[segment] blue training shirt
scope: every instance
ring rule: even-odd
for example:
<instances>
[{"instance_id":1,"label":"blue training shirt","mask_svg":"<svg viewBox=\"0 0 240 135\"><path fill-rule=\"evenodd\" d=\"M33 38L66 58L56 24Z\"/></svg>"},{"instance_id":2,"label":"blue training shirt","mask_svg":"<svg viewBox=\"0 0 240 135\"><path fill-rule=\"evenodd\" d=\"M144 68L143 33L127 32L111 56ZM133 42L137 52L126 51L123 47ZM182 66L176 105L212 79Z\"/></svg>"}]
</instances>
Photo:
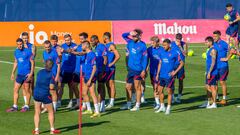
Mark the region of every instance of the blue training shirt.
<instances>
[{"instance_id":1,"label":"blue training shirt","mask_svg":"<svg viewBox=\"0 0 240 135\"><path fill-rule=\"evenodd\" d=\"M52 46L52 49L57 52L57 48L61 46L57 45L59 44Z\"/></svg>"},{"instance_id":2,"label":"blue training shirt","mask_svg":"<svg viewBox=\"0 0 240 135\"><path fill-rule=\"evenodd\" d=\"M158 66L160 59L160 55L162 51L164 51L163 47L159 46L160 47L156 47L150 46L147 50L148 54L149 66L150 70L150 74L155 75L157 74Z\"/></svg>"},{"instance_id":3,"label":"blue training shirt","mask_svg":"<svg viewBox=\"0 0 240 135\"><path fill-rule=\"evenodd\" d=\"M208 73L210 69L212 62L212 56L210 55L212 50L216 48L212 47L211 47L207 53L206 62L206 73ZM217 59L216 59L214 67L211 73L209 74L213 75L217 75L218 71L217 70Z\"/></svg>"},{"instance_id":4,"label":"blue training shirt","mask_svg":"<svg viewBox=\"0 0 240 135\"><path fill-rule=\"evenodd\" d=\"M28 42L26 43L27 47L26 49L30 49L28 50L32 51L32 47L34 45Z\"/></svg>"},{"instance_id":5,"label":"blue training shirt","mask_svg":"<svg viewBox=\"0 0 240 135\"><path fill-rule=\"evenodd\" d=\"M85 78L89 79L91 76L94 65L96 65L96 58L97 60L95 53L91 51L87 53L85 59L85 63L83 65L83 70L84 78Z\"/></svg>"},{"instance_id":6,"label":"blue training shirt","mask_svg":"<svg viewBox=\"0 0 240 135\"><path fill-rule=\"evenodd\" d=\"M78 73L80 73L80 66L82 66L84 64L85 60L85 55L79 56L81 55L76 55L76 62L75 71L73 72ZM80 45L82 44L78 45L77 49L76 47L76 52L82 52L83 50L82 49L82 45Z\"/></svg>"},{"instance_id":7,"label":"blue training shirt","mask_svg":"<svg viewBox=\"0 0 240 135\"><path fill-rule=\"evenodd\" d=\"M107 56L108 60L107 65L108 65L113 62L115 58L115 55L112 51L111 53L110 46L114 44L115 43L111 42L106 44L107 52ZM107 66L106 69L106 71L109 71L111 69L115 69L115 64L110 67Z\"/></svg>"},{"instance_id":8,"label":"blue training shirt","mask_svg":"<svg viewBox=\"0 0 240 135\"><path fill-rule=\"evenodd\" d=\"M54 77L52 71L49 71L45 69L41 69L38 73L37 76L36 85L34 91L34 96L49 96L50 94L50 83L52 79L53 81Z\"/></svg>"},{"instance_id":9,"label":"blue training shirt","mask_svg":"<svg viewBox=\"0 0 240 135\"><path fill-rule=\"evenodd\" d=\"M221 58L226 58L229 50L229 46L225 41L221 40L218 41L214 43L214 47L217 51L218 52L217 59L217 67L218 69L228 67L228 62L226 61L221 61Z\"/></svg>"},{"instance_id":10,"label":"blue training shirt","mask_svg":"<svg viewBox=\"0 0 240 135\"><path fill-rule=\"evenodd\" d=\"M183 51L184 50L185 41L184 43L182 40L179 47L174 40L171 44L171 49L172 49L178 52L179 53L182 60L185 61L185 56L184 52L181 51L182 48ZM181 47L181 49L180 50L180 47Z\"/></svg>"},{"instance_id":11,"label":"blue training shirt","mask_svg":"<svg viewBox=\"0 0 240 135\"><path fill-rule=\"evenodd\" d=\"M21 50L20 50L17 48L14 53L14 56L17 61L17 74L20 75L26 75L30 73L31 71L31 64L30 60L33 60L32 50L31 52L29 49L24 48Z\"/></svg>"},{"instance_id":12,"label":"blue training shirt","mask_svg":"<svg viewBox=\"0 0 240 135\"><path fill-rule=\"evenodd\" d=\"M127 42L126 52L128 52L128 61L127 65L129 69L136 71L145 71L147 66L147 49L146 45L143 41L135 42L127 36L131 35L129 34L131 33L123 33L122 35L123 39Z\"/></svg>"},{"instance_id":13,"label":"blue training shirt","mask_svg":"<svg viewBox=\"0 0 240 135\"><path fill-rule=\"evenodd\" d=\"M45 51L47 50L43 51L43 59L45 63L47 60L52 60L53 61L53 65L52 70L54 76L58 75L57 74L57 68L58 68L57 64L60 64L60 60L56 51L52 49L51 50L50 52Z\"/></svg>"},{"instance_id":14,"label":"blue training shirt","mask_svg":"<svg viewBox=\"0 0 240 135\"><path fill-rule=\"evenodd\" d=\"M230 17L229 22L232 22L237 19L238 14L239 15L237 11L234 9L232 11L228 12L228 13ZM230 25L231 26L238 25L238 22L236 22Z\"/></svg>"},{"instance_id":15,"label":"blue training shirt","mask_svg":"<svg viewBox=\"0 0 240 135\"><path fill-rule=\"evenodd\" d=\"M75 69L76 63L76 56L73 54L64 52L62 56L62 61L61 70L62 72L73 73ZM77 45L74 43L69 44L71 45L67 45L65 42L62 46L62 47L65 51L69 49L74 49Z\"/></svg>"},{"instance_id":16,"label":"blue training shirt","mask_svg":"<svg viewBox=\"0 0 240 135\"><path fill-rule=\"evenodd\" d=\"M182 61L180 55L177 53L178 52L172 49L171 49L168 51L164 50L160 55L161 65L160 73L159 77L162 78L166 79L170 79L172 78L171 73L173 71L176 69L176 65L177 65Z\"/></svg>"},{"instance_id":17,"label":"blue training shirt","mask_svg":"<svg viewBox=\"0 0 240 135\"><path fill-rule=\"evenodd\" d=\"M103 70L104 62L104 58L102 57L107 56L107 49L105 45L100 43L98 43L94 50L92 51L94 51L96 56L96 61L97 71L98 73L101 72L105 72Z\"/></svg>"}]
</instances>

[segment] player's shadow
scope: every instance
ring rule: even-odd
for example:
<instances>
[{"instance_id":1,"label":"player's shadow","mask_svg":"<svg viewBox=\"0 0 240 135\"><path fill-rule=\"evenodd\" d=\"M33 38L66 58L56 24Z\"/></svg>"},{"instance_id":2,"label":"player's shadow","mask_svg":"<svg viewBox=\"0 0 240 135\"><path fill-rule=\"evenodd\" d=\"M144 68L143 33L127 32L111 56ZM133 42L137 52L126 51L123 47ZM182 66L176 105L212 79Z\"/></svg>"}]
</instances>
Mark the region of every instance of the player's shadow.
<instances>
[{"instance_id":1,"label":"player's shadow","mask_svg":"<svg viewBox=\"0 0 240 135\"><path fill-rule=\"evenodd\" d=\"M110 114L122 111L126 111L125 110L121 110L120 107L116 106L118 107L107 110L103 113L101 115L102 117L107 115L111 115Z\"/></svg>"},{"instance_id":2,"label":"player's shadow","mask_svg":"<svg viewBox=\"0 0 240 135\"><path fill-rule=\"evenodd\" d=\"M62 132L60 133L68 132L72 130L75 130L79 128L79 124L75 124L76 125L67 126L58 128L56 128ZM106 123L110 123L110 121L99 121L101 122L89 123L82 123L82 128L87 127L92 127L101 125ZM43 133L47 133L51 131L49 129L48 131L40 132Z\"/></svg>"},{"instance_id":3,"label":"player's shadow","mask_svg":"<svg viewBox=\"0 0 240 135\"><path fill-rule=\"evenodd\" d=\"M204 108L200 108L199 105L201 104L193 106L186 107L175 109L171 112L181 112L194 110L199 109L206 109ZM206 95L202 95L202 96L193 97L189 99L185 99L188 100L184 102L186 103L192 103L200 101L205 101L206 99ZM240 103L240 98L231 98L233 99L229 99L227 105L227 106L231 105L235 105ZM224 107L223 105L219 105L218 103L218 107Z\"/></svg>"},{"instance_id":4,"label":"player's shadow","mask_svg":"<svg viewBox=\"0 0 240 135\"><path fill-rule=\"evenodd\" d=\"M115 104L113 105L119 106L117 105L122 105L126 103L126 98L124 97L120 97L122 98L116 98L115 100Z\"/></svg>"},{"instance_id":5,"label":"player's shadow","mask_svg":"<svg viewBox=\"0 0 240 135\"><path fill-rule=\"evenodd\" d=\"M68 126L57 128L57 129L61 131L61 133L67 132L73 130L75 130L79 128L79 125L77 124L69 126ZM41 132L42 133L47 133L51 131L49 130Z\"/></svg>"},{"instance_id":6,"label":"player's shadow","mask_svg":"<svg viewBox=\"0 0 240 135\"><path fill-rule=\"evenodd\" d=\"M110 121L99 121L101 122L89 123L83 123L82 125L83 129L85 127L91 127L98 126L103 124L110 123Z\"/></svg>"},{"instance_id":7,"label":"player's shadow","mask_svg":"<svg viewBox=\"0 0 240 135\"><path fill-rule=\"evenodd\" d=\"M186 99L182 99L181 102L181 104L190 104L196 102L198 102L206 100L206 95L201 95L199 96L191 97Z\"/></svg>"},{"instance_id":8,"label":"player's shadow","mask_svg":"<svg viewBox=\"0 0 240 135\"><path fill-rule=\"evenodd\" d=\"M240 98L231 98L233 99L228 99L227 105L233 105L240 104Z\"/></svg>"},{"instance_id":9,"label":"player's shadow","mask_svg":"<svg viewBox=\"0 0 240 135\"><path fill-rule=\"evenodd\" d=\"M73 109L66 108L70 100L68 99L64 99L63 98L62 103L60 108L58 108L57 113L64 113L73 111L77 111ZM73 105L77 104L76 103L76 99L73 100Z\"/></svg>"},{"instance_id":10,"label":"player's shadow","mask_svg":"<svg viewBox=\"0 0 240 135\"><path fill-rule=\"evenodd\" d=\"M189 111L198 109L202 109L204 108L199 108L199 105L194 105L196 106L183 107L184 108L174 109L171 111L174 113L178 112L182 112Z\"/></svg>"},{"instance_id":11,"label":"player's shadow","mask_svg":"<svg viewBox=\"0 0 240 135\"><path fill-rule=\"evenodd\" d=\"M146 98L147 103L142 103L141 106L142 107L141 110L153 109L152 108L154 107L155 103L155 98ZM183 94L185 96L194 93L192 92L187 92ZM168 96L165 94L164 98L165 100L166 102L167 100ZM174 106L179 104L174 103Z\"/></svg>"},{"instance_id":12,"label":"player's shadow","mask_svg":"<svg viewBox=\"0 0 240 135\"><path fill-rule=\"evenodd\" d=\"M191 106L179 108L178 109L174 109L173 112L181 112L193 110L199 109L203 109L199 107L201 103L201 102L206 100L206 95L202 95L200 96L191 97L187 99L183 99L181 100L181 104L178 105L180 105L189 104L197 102L200 102L200 104L198 105ZM176 105L178 104L174 104L174 106Z\"/></svg>"}]
</instances>

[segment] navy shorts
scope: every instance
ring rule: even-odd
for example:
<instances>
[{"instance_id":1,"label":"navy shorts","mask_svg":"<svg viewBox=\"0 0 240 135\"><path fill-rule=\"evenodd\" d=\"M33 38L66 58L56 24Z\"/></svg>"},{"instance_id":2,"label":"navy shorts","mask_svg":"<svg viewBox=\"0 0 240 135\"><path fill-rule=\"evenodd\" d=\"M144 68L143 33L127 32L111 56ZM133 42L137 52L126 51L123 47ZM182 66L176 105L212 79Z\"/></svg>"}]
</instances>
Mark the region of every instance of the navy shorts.
<instances>
[{"instance_id":1,"label":"navy shorts","mask_svg":"<svg viewBox=\"0 0 240 135\"><path fill-rule=\"evenodd\" d=\"M62 83L71 83L73 80L73 73L65 72L63 72L61 76L62 78Z\"/></svg>"},{"instance_id":2,"label":"navy shorts","mask_svg":"<svg viewBox=\"0 0 240 135\"><path fill-rule=\"evenodd\" d=\"M80 73L73 73L73 82L78 83L80 83Z\"/></svg>"},{"instance_id":3,"label":"navy shorts","mask_svg":"<svg viewBox=\"0 0 240 135\"><path fill-rule=\"evenodd\" d=\"M107 73L106 76L106 81L113 80L115 80L115 69L110 69L110 70L105 73Z\"/></svg>"},{"instance_id":4,"label":"navy shorts","mask_svg":"<svg viewBox=\"0 0 240 135\"><path fill-rule=\"evenodd\" d=\"M24 83L31 83L31 80L27 81L27 79L26 75L17 75L16 80L16 82L22 85Z\"/></svg>"},{"instance_id":5,"label":"navy shorts","mask_svg":"<svg viewBox=\"0 0 240 135\"><path fill-rule=\"evenodd\" d=\"M89 80L89 78L84 77L84 83L87 83ZM93 77L92 81L90 82L95 83L96 83L96 79L97 81L96 77Z\"/></svg>"},{"instance_id":6,"label":"navy shorts","mask_svg":"<svg viewBox=\"0 0 240 135\"><path fill-rule=\"evenodd\" d=\"M128 73L126 80L127 83L134 83L134 80L142 80L142 79L141 75L140 77L141 71L134 71L130 69L129 68Z\"/></svg>"},{"instance_id":7,"label":"navy shorts","mask_svg":"<svg viewBox=\"0 0 240 135\"><path fill-rule=\"evenodd\" d=\"M97 72L96 77L97 75L97 81L101 83L102 83L106 82L107 72Z\"/></svg>"},{"instance_id":8,"label":"navy shorts","mask_svg":"<svg viewBox=\"0 0 240 135\"><path fill-rule=\"evenodd\" d=\"M160 83L158 82L160 81L156 81L156 75L155 74L151 74L150 72L150 80L152 85Z\"/></svg>"},{"instance_id":9,"label":"navy shorts","mask_svg":"<svg viewBox=\"0 0 240 135\"><path fill-rule=\"evenodd\" d=\"M220 81L226 81L228 76L229 70L229 68L227 67L222 68L218 69L218 76L217 77L219 78L216 78Z\"/></svg>"},{"instance_id":10,"label":"navy shorts","mask_svg":"<svg viewBox=\"0 0 240 135\"><path fill-rule=\"evenodd\" d=\"M183 80L185 77L185 70L183 66L178 72L176 76L178 78L176 79Z\"/></svg>"},{"instance_id":11,"label":"navy shorts","mask_svg":"<svg viewBox=\"0 0 240 135\"><path fill-rule=\"evenodd\" d=\"M42 95L34 95L34 100L38 102L40 102L44 104L48 104L52 103L52 100L51 95L44 95L46 96Z\"/></svg>"},{"instance_id":12,"label":"navy shorts","mask_svg":"<svg viewBox=\"0 0 240 135\"><path fill-rule=\"evenodd\" d=\"M206 84L210 86L215 85L217 85L217 79L218 79L217 75L211 75L211 78L209 79L207 79L207 74L206 77Z\"/></svg>"},{"instance_id":13,"label":"navy shorts","mask_svg":"<svg viewBox=\"0 0 240 135\"><path fill-rule=\"evenodd\" d=\"M231 37L236 37L238 32L238 25L232 25L234 26L229 26L226 31L226 34L230 36Z\"/></svg>"},{"instance_id":14,"label":"navy shorts","mask_svg":"<svg viewBox=\"0 0 240 135\"><path fill-rule=\"evenodd\" d=\"M159 78L159 85L163 87L171 88L173 91L174 87L174 82L175 78L166 79L164 78Z\"/></svg>"}]
</instances>

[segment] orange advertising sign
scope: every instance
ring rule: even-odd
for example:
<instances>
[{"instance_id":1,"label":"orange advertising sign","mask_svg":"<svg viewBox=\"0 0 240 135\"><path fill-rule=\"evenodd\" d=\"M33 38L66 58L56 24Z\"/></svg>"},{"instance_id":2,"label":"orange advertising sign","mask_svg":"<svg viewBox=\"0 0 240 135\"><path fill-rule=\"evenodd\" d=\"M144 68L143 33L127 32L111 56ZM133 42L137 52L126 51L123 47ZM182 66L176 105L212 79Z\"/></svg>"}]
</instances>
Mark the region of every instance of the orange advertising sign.
<instances>
[{"instance_id":1,"label":"orange advertising sign","mask_svg":"<svg viewBox=\"0 0 240 135\"><path fill-rule=\"evenodd\" d=\"M63 36L66 34L71 34L74 42L78 44L78 37L79 33L83 32L87 32L90 36L94 34L99 36L100 40L102 39L102 36L105 31L111 32L111 22L109 21L72 21L68 22L70 21L63 22L65 21L55 22L57 21L51 22L52 21L48 22L0 22L0 46L15 46L15 42L18 37L20 37L21 33L24 32L28 32L29 34L29 42L34 44L37 45L41 45L45 40L49 39L51 35L56 34L59 38L59 43L64 43Z\"/></svg>"}]
</instances>

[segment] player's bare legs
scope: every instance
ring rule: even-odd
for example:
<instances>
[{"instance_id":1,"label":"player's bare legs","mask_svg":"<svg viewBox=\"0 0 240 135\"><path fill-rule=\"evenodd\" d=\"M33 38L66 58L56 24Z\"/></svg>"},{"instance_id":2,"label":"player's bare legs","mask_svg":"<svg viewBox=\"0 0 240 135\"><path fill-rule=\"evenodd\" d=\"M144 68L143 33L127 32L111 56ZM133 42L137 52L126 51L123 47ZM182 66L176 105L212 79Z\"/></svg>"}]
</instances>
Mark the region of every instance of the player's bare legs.
<instances>
[{"instance_id":1,"label":"player's bare legs","mask_svg":"<svg viewBox=\"0 0 240 135\"><path fill-rule=\"evenodd\" d=\"M88 89L89 89L87 85L84 83L83 84L83 89L82 93L83 97L83 100L86 104L87 109L84 111L83 110L83 114L92 114L92 111L90 101L88 94Z\"/></svg>"},{"instance_id":2,"label":"player's bare legs","mask_svg":"<svg viewBox=\"0 0 240 135\"><path fill-rule=\"evenodd\" d=\"M160 94L158 90L158 85L156 83L152 83L153 88L154 92L154 96L156 105L154 109L154 110L158 110L160 107Z\"/></svg>"},{"instance_id":3,"label":"player's bare legs","mask_svg":"<svg viewBox=\"0 0 240 135\"><path fill-rule=\"evenodd\" d=\"M182 95L183 89L183 79L179 79L178 94L181 95Z\"/></svg>"},{"instance_id":4,"label":"player's bare legs","mask_svg":"<svg viewBox=\"0 0 240 135\"><path fill-rule=\"evenodd\" d=\"M168 104L166 110L166 114L165 112L166 115L170 114L171 107L172 99L172 93L173 93L171 88L167 88L166 91L167 89L168 97Z\"/></svg>"},{"instance_id":5,"label":"player's bare legs","mask_svg":"<svg viewBox=\"0 0 240 135\"><path fill-rule=\"evenodd\" d=\"M70 100L68 105L67 108L71 108L73 105L73 93L74 95L73 90L74 92L73 88L74 90L73 83L74 82L70 82L68 83L69 91L69 98Z\"/></svg>"},{"instance_id":6,"label":"player's bare legs","mask_svg":"<svg viewBox=\"0 0 240 135\"><path fill-rule=\"evenodd\" d=\"M147 103L145 100L145 96L144 95L146 88L146 84L145 80L142 80L141 83L141 94L142 92L141 97L141 103Z\"/></svg>"},{"instance_id":7,"label":"player's bare legs","mask_svg":"<svg viewBox=\"0 0 240 135\"><path fill-rule=\"evenodd\" d=\"M56 109L57 105L56 107L57 99L57 89L56 91L55 85L51 84L50 85L50 93L52 97L53 105L54 111L56 111L57 107Z\"/></svg>"},{"instance_id":8,"label":"player's bare legs","mask_svg":"<svg viewBox=\"0 0 240 135\"><path fill-rule=\"evenodd\" d=\"M114 106L114 101L116 94L115 81L113 80L109 80L109 82L108 80L106 84L107 88L109 97L109 103L107 107L108 108L109 107L110 108Z\"/></svg>"},{"instance_id":9,"label":"player's bare legs","mask_svg":"<svg viewBox=\"0 0 240 135\"><path fill-rule=\"evenodd\" d=\"M14 106L17 106L18 102L19 95L19 91L21 87L21 84L20 84L16 82L15 81L14 90Z\"/></svg>"},{"instance_id":10,"label":"player's bare legs","mask_svg":"<svg viewBox=\"0 0 240 135\"><path fill-rule=\"evenodd\" d=\"M159 85L157 87L158 94L159 92L160 104L161 104L159 109L156 111L155 112L155 113L164 112L165 112L166 108L165 110L164 97L164 92L163 94L164 87L163 87Z\"/></svg>"},{"instance_id":11,"label":"player's bare legs","mask_svg":"<svg viewBox=\"0 0 240 135\"><path fill-rule=\"evenodd\" d=\"M23 90L25 91L26 97L26 101L25 105L29 106L30 102L31 94L30 89L31 89L30 85L31 87L31 83L24 83L23 86L24 84L24 89Z\"/></svg>"},{"instance_id":12,"label":"player's bare legs","mask_svg":"<svg viewBox=\"0 0 240 135\"><path fill-rule=\"evenodd\" d=\"M132 94L132 90L133 84L131 83L126 83L126 84L125 88L126 92L127 103L119 109L123 110L126 110L131 108L131 104Z\"/></svg>"},{"instance_id":13,"label":"player's bare legs","mask_svg":"<svg viewBox=\"0 0 240 135\"><path fill-rule=\"evenodd\" d=\"M35 132L36 134L36 132L39 133L39 126L40 120L41 106L41 104L43 103L39 102L34 101L35 109L34 118Z\"/></svg>"},{"instance_id":14,"label":"player's bare legs","mask_svg":"<svg viewBox=\"0 0 240 135\"><path fill-rule=\"evenodd\" d=\"M105 87L105 83L103 82L98 82L98 84L97 89L99 94L98 95L98 103L100 103L100 112L104 112L105 110L105 93L106 95Z\"/></svg>"},{"instance_id":15,"label":"player's bare legs","mask_svg":"<svg viewBox=\"0 0 240 135\"><path fill-rule=\"evenodd\" d=\"M224 98L221 102L221 104L225 105L226 103L227 92L227 88L226 81L220 81L220 84L222 88L222 93ZM217 91L217 90L216 89L216 91Z\"/></svg>"},{"instance_id":16,"label":"player's bare legs","mask_svg":"<svg viewBox=\"0 0 240 135\"><path fill-rule=\"evenodd\" d=\"M98 117L100 116L99 108L98 101L95 91L95 84L93 83L92 82L90 86L87 87L89 87L90 95L92 98L94 105L95 111L93 115L92 114L91 118Z\"/></svg>"},{"instance_id":17,"label":"player's bare legs","mask_svg":"<svg viewBox=\"0 0 240 135\"><path fill-rule=\"evenodd\" d=\"M138 111L140 109L141 99L142 94L141 83L142 80L134 80L134 86L136 93L136 102L135 106L131 109L129 110L132 111Z\"/></svg>"}]
</instances>

